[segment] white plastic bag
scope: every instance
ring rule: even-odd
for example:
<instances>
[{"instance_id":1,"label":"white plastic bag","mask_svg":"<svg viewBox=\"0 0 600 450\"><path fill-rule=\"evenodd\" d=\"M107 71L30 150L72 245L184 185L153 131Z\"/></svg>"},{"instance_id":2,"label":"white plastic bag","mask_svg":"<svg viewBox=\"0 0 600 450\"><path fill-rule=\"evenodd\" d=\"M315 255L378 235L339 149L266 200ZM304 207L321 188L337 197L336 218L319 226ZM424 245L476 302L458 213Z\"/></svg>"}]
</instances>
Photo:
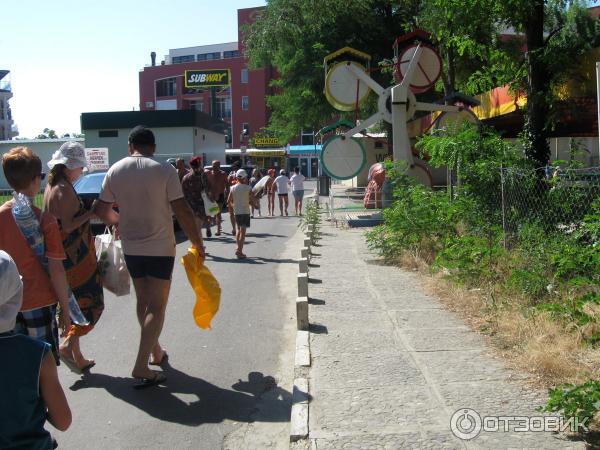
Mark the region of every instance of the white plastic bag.
<instances>
[{"instance_id":1,"label":"white plastic bag","mask_svg":"<svg viewBox=\"0 0 600 450\"><path fill-rule=\"evenodd\" d=\"M204 205L205 210L205 214L208 216L214 216L219 213L219 209L220 209L217 203L211 200L205 192L201 193Z\"/></svg>"},{"instance_id":2,"label":"white plastic bag","mask_svg":"<svg viewBox=\"0 0 600 450\"><path fill-rule=\"evenodd\" d=\"M96 256L98 261L98 265L103 279L103 287L115 294L117 296L122 296L130 294L130 278L124 258L124 254L121 245L121 241L115 237L115 233L106 228L104 234L98 235L95 238Z\"/></svg>"}]
</instances>

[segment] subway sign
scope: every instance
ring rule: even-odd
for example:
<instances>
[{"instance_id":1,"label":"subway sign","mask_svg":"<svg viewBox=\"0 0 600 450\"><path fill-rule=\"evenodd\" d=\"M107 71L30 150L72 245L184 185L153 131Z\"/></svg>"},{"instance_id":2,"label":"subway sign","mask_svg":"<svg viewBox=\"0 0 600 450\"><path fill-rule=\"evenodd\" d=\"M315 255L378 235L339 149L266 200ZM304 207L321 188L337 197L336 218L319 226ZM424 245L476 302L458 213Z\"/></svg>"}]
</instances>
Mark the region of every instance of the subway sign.
<instances>
[{"instance_id":1,"label":"subway sign","mask_svg":"<svg viewBox=\"0 0 600 450\"><path fill-rule=\"evenodd\" d=\"M213 86L230 86L230 73L229 69L219 69L215 70L185 70L185 88L201 88Z\"/></svg>"}]
</instances>

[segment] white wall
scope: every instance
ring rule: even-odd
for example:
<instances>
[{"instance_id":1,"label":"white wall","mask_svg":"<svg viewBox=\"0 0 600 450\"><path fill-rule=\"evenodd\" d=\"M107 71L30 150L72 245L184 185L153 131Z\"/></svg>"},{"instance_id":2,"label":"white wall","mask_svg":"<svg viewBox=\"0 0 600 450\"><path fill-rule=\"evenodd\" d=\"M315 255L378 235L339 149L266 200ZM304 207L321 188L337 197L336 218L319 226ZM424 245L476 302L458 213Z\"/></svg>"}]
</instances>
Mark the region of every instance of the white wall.
<instances>
[{"instance_id":1,"label":"white wall","mask_svg":"<svg viewBox=\"0 0 600 450\"><path fill-rule=\"evenodd\" d=\"M225 146L224 135L201 128L187 127L172 127L158 128L154 127L153 131L156 139L156 159L165 160L171 157L181 157L187 160L195 155L201 156L206 153L208 162L217 159L224 163L225 159ZM118 129L118 138L98 138L98 130L84 130L86 138L85 144L87 148L98 147L107 147L109 151L109 161L111 165L128 155L127 141L130 129Z\"/></svg>"},{"instance_id":2,"label":"white wall","mask_svg":"<svg viewBox=\"0 0 600 450\"><path fill-rule=\"evenodd\" d=\"M598 150L598 137L576 137L572 138L564 137L562 138L554 138L550 139L551 161L559 159L568 161L570 156L570 150L571 142L575 141L586 150L576 156L576 159L582 162L586 167L600 166Z\"/></svg>"},{"instance_id":3,"label":"white wall","mask_svg":"<svg viewBox=\"0 0 600 450\"><path fill-rule=\"evenodd\" d=\"M14 147L24 146L29 148L42 160L42 171L48 172L47 162L51 160L53 154L65 141L73 140L84 144L84 139L80 138L73 138L71 139L50 139L28 140L10 140L0 141L0 154L4 154ZM0 170L0 189L11 189L6 179L2 170ZM43 187L45 184L45 180L42 185Z\"/></svg>"},{"instance_id":4,"label":"white wall","mask_svg":"<svg viewBox=\"0 0 600 450\"><path fill-rule=\"evenodd\" d=\"M375 148L376 140L371 138L358 138L365 149L366 157L366 163L360 173L355 177L351 179L342 181L341 183L350 187L366 187L368 183L368 173L371 166L377 162L382 162L388 153L387 142L383 139L379 141L383 143L382 148Z\"/></svg>"},{"instance_id":5,"label":"white wall","mask_svg":"<svg viewBox=\"0 0 600 450\"><path fill-rule=\"evenodd\" d=\"M85 148L109 148L109 164L111 165L128 155L127 145L130 129L117 129L118 137L99 137L99 130L83 130L85 137Z\"/></svg>"},{"instance_id":6,"label":"white wall","mask_svg":"<svg viewBox=\"0 0 600 450\"><path fill-rule=\"evenodd\" d=\"M209 165L214 160L218 160L223 164L225 164L225 138L223 134L218 133L202 129L196 129L197 131L194 137L194 153L199 156L203 156L204 158L203 165Z\"/></svg>"}]
</instances>

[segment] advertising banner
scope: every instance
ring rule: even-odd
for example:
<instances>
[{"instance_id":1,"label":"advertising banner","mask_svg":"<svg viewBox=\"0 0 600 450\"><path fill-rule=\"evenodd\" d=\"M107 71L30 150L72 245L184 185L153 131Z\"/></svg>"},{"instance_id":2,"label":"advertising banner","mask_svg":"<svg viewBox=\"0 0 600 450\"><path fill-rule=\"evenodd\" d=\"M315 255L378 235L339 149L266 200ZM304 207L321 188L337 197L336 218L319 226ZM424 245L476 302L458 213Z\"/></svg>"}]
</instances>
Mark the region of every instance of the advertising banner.
<instances>
[{"instance_id":1,"label":"advertising banner","mask_svg":"<svg viewBox=\"0 0 600 450\"><path fill-rule=\"evenodd\" d=\"M109 152L108 148L85 148L85 154L88 164L88 168L89 172L92 172L100 170L108 170L109 166Z\"/></svg>"},{"instance_id":2,"label":"advertising banner","mask_svg":"<svg viewBox=\"0 0 600 450\"><path fill-rule=\"evenodd\" d=\"M185 81L184 88L202 88L214 86L230 86L230 73L229 69L217 69L213 70L185 70Z\"/></svg>"}]
</instances>

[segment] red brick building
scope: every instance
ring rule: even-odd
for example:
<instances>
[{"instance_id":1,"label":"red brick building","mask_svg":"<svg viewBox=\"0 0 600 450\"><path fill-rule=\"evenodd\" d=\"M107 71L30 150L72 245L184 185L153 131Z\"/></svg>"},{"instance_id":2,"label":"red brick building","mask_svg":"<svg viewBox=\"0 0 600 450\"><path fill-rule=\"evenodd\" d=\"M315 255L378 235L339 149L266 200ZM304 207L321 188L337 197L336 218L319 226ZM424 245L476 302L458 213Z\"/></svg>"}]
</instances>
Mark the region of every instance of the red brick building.
<instances>
[{"instance_id":1,"label":"red brick building","mask_svg":"<svg viewBox=\"0 0 600 450\"><path fill-rule=\"evenodd\" d=\"M152 53L152 64L144 68L139 74L140 98L140 110L171 110L194 109L204 112L229 124L229 148L238 148L242 145L247 145L250 138L268 123L269 113L266 104L266 96L271 94L269 83L273 75L273 69L269 67L257 70L248 70L247 59L243 57L243 40L241 34L241 26L251 23L264 7L238 9L238 42L234 42L176 49L172 49L158 65ZM247 129L247 135L242 138L243 129Z\"/></svg>"}]
</instances>

